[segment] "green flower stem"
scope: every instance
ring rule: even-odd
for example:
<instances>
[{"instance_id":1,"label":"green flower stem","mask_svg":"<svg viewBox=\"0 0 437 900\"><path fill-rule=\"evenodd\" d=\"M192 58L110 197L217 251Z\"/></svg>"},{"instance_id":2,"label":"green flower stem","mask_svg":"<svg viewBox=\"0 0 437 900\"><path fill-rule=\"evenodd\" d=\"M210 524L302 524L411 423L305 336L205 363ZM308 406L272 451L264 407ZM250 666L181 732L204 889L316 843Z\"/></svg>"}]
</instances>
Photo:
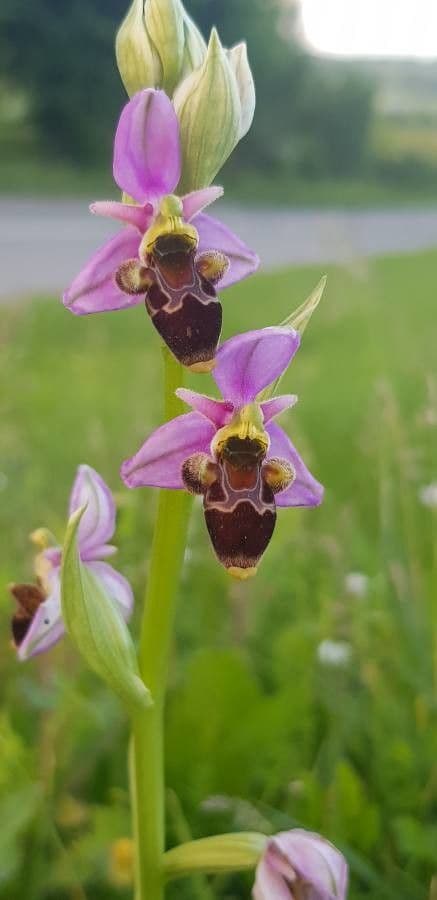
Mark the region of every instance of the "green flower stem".
<instances>
[{"instance_id":1,"label":"green flower stem","mask_svg":"<svg viewBox=\"0 0 437 900\"><path fill-rule=\"evenodd\" d=\"M133 796L134 834L136 845L136 900L161 900L164 896L164 878L163 857L165 848L163 711L176 596L185 549L191 498L183 491L160 490L141 633L139 655L140 672L151 693L154 706L134 716L133 724ZM183 383L183 369L168 351L164 348L165 382L165 419L171 419L182 411L182 405L173 392Z\"/></svg>"}]
</instances>

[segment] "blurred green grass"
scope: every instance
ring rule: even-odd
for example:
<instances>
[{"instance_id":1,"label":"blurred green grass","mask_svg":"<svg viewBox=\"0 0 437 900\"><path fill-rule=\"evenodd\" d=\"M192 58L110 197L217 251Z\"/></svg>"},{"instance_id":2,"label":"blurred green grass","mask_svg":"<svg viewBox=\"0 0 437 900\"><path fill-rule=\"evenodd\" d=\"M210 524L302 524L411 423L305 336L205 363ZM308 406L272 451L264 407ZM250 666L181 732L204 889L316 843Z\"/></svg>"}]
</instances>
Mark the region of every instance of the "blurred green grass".
<instances>
[{"instance_id":1,"label":"blurred green grass","mask_svg":"<svg viewBox=\"0 0 437 900\"><path fill-rule=\"evenodd\" d=\"M435 361L435 294L437 254L431 253L352 264L349 269L329 267L327 292L282 386L299 394L301 403L282 420L315 474L326 486L326 501L318 511L281 511L277 531L255 581L233 584L214 562L198 506L193 515L178 611L176 652L172 665L168 706L167 777L169 788L169 842L180 840L188 821L194 836L235 828L276 830L298 824L321 831L344 848L352 865L352 900L426 900L431 875L437 871L437 709L437 589L436 512L418 502L419 487L435 479L437 400ZM143 309L79 319L70 316L54 297L2 307L0 322L1 427L0 444L1 525L0 572L2 584L31 577L30 531L43 523L61 537L69 490L78 463L95 465L118 495L119 565L136 587L139 608L145 582L156 498L154 491L126 492L118 478L118 466L160 419L161 350ZM8 645L11 601L4 591L0 603L3 639L0 666L4 700L0 723L0 812L8 825L0 835L0 896L6 900L99 900L131 896L110 871L108 847L129 828L125 758L127 727L117 703L82 665L66 641L49 655L19 666ZM280 321L307 296L324 271L314 266L258 276L224 295L226 335ZM239 877L174 885L168 897L233 900L249 896L250 882ZM347 642L352 656L344 667L322 664L316 650L324 639ZM344 577L353 570L369 576L367 594L360 598L347 592ZM213 389L198 377L192 381L198 390Z\"/></svg>"}]
</instances>

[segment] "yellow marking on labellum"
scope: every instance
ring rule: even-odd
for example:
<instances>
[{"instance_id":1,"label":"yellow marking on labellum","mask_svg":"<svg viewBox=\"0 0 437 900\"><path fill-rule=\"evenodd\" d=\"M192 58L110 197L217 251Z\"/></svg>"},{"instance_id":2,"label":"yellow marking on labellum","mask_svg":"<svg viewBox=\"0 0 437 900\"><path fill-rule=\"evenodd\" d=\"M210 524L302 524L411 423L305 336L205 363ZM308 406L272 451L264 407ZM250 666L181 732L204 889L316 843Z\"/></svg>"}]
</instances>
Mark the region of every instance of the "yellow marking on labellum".
<instances>
[{"instance_id":1,"label":"yellow marking on labellum","mask_svg":"<svg viewBox=\"0 0 437 900\"><path fill-rule=\"evenodd\" d=\"M212 443L212 449L220 459L227 444L231 438L236 438L256 442L263 453L267 452L269 445L269 438L263 423L263 417L260 405L254 402L244 406L235 413L230 423L217 431Z\"/></svg>"},{"instance_id":2,"label":"yellow marking on labellum","mask_svg":"<svg viewBox=\"0 0 437 900\"><path fill-rule=\"evenodd\" d=\"M192 372L197 373L207 373L211 372L214 368L217 360L213 359L197 362L193 364L188 367Z\"/></svg>"},{"instance_id":3,"label":"yellow marking on labellum","mask_svg":"<svg viewBox=\"0 0 437 900\"><path fill-rule=\"evenodd\" d=\"M153 254L157 247L157 240L168 237L180 237L182 242L186 244L186 251L195 251L199 243L199 236L197 230L194 226L183 219L183 208L182 201L176 195L167 195L161 201L158 214L145 234L141 242L139 252L140 258L145 260L148 254Z\"/></svg>"},{"instance_id":4,"label":"yellow marking on labellum","mask_svg":"<svg viewBox=\"0 0 437 900\"><path fill-rule=\"evenodd\" d=\"M35 556L34 561L34 571L37 578L38 582L45 593L48 594L50 590L50 578L53 568L52 563L45 557L44 550Z\"/></svg>"},{"instance_id":5,"label":"yellow marking on labellum","mask_svg":"<svg viewBox=\"0 0 437 900\"><path fill-rule=\"evenodd\" d=\"M227 569L228 573L234 578L243 581L255 576L257 573L257 567L242 568L233 566Z\"/></svg>"}]
</instances>

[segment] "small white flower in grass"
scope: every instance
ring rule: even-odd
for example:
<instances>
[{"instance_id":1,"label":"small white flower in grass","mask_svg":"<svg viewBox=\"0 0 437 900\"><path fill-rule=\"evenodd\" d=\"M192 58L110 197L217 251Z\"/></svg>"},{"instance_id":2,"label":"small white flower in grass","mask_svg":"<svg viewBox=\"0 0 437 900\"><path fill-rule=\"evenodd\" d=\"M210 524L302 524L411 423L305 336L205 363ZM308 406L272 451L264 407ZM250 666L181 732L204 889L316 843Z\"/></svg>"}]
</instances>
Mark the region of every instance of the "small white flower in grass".
<instances>
[{"instance_id":1,"label":"small white flower in grass","mask_svg":"<svg viewBox=\"0 0 437 900\"><path fill-rule=\"evenodd\" d=\"M323 665L338 667L346 666L350 661L352 654L352 648L350 644L344 641L336 641L329 639L324 639L319 645L317 649L317 657L319 662Z\"/></svg>"},{"instance_id":2,"label":"small white flower in grass","mask_svg":"<svg viewBox=\"0 0 437 900\"><path fill-rule=\"evenodd\" d=\"M437 508L437 480L427 485L422 486L419 490L418 494L420 502L425 506L432 508Z\"/></svg>"},{"instance_id":3,"label":"small white flower in grass","mask_svg":"<svg viewBox=\"0 0 437 900\"><path fill-rule=\"evenodd\" d=\"M224 795L212 795L203 799L200 804L200 807L203 812L219 812L221 813L228 812L232 805L231 799Z\"/></svg>"},{"instance_id":4,"label":"small white flower in grass","mask_svg":"<svg viewBox=\"0 0 437 900\"><path fill-rule=\"evenodd\" d=\"M368 592L369 583L369 579L366 574L359 572L350 572L346 574L344 582L347 593L358 598L364 598Z\"/></svg>"}]
</instances>

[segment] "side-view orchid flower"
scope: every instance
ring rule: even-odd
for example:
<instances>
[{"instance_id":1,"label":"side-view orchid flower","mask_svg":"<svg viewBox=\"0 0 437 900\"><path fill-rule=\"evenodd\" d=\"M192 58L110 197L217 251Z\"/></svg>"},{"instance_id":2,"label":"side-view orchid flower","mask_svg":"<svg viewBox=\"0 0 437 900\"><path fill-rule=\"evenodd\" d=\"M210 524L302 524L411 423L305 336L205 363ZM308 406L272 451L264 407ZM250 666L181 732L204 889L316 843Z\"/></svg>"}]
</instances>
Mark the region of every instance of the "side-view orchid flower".
<instances>
[{"instance_id":1,"label":"side-view orchid flower","mask_svg":"<svg viewBox=\"0 0 437 900\"><path fill-rule=\"evenodd\" d=\"M123 108L115 137L113 170L116 183L136 203L107 201L94 203L91 207L92 212L122 221L126 227L96 252L62 298L65 306L77 315L116 310L136 305L144 299L147 310L157 331L178 360L195 371L209 371L213 365L221 330L222 312L215 285L219 282L226 287L246 277L258 267L258 257L223 224L201 211L223 194L222 188L211 186L178 198L174 193L181 177L181 157L178 120L171 102L164 92L147 89L136 94Z\"/></svg>"},{"instance_id":2,"label":"side-view orchid flower","mask_svg":"<svg viewBox=\"0 0 437 900\"><path fill-rule=\"evenodd\" d=\"M87 505L79 526L78 541L81 560L103 586L106 592L119 607L125 620L129 617L133 606L133 596L131 588L126 579L104 560L117 551L115 547L106 543L112 538L115 528L115 506L111 492L99 474L88 465L80 465L70 495L69 511L70 515L82 506ZM18 605L17 610L12 620L12 634L18 657L24 660L47 650L63 636L65 629L62 617L60 592L61 548L48 538L45 529L40 529L32 538L44 548L35 558L36 584L13 584L10 589Z\"/></svg>"},{"instance_id":3,"label":"side-view orchid flower","mask_svg":"<svg viewBox=\"0 0 437 900\"><path fill-rule=\"evenodd\" d=\"M259 395L285 371L300 344L299 332L283 327L272 327L236 336L224 343L218 351L213 376L224 399L218 400L181 388L175 393L194 410L158 428L135 455L122 464L121 475L128 487L151 486L186 490L202 495L206 523L213 546L219 560L235 577L246 578L256 573L257 565L272 536L276 520L276 506L317 506L323 498L323 488L311 475L286 434L273 420L277 415L296 403L296 395L277 396L262 402Z\"/></svg>"},{"instance_id":4,"label":"side-view orchid flower","mask_svg":"<svg viewBox=\"0 0 437 900\"><path fill-rule=\"evenodd\" d=\"M348 881L348 866L342 854L329 842L317 834L300 829L295 829L288 832L279 833L268 841L266 848L257 867L253 896L254 900L346 900Z\"/></svg>"}]
</instances>

